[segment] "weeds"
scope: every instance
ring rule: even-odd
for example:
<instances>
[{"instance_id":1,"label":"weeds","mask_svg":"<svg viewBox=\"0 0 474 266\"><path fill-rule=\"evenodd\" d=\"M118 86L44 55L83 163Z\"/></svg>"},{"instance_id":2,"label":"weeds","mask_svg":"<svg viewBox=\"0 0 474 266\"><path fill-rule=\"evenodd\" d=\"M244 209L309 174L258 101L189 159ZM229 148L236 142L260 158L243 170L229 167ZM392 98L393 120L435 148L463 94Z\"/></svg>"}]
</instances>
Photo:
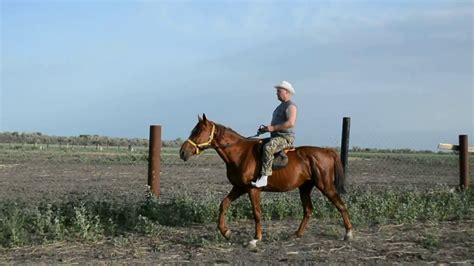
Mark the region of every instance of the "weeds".
<instances>
[{"instance_id":1,"label":"weeds","mask_svg":"<svg viewBox=\"0 0 474 266\"><path fill-rule=\"evenodd\" d=\"M95 240L99 238L102 234L104 230L103 224L101 224L100 219L98 214L95 214L91 211L87 209L83 203L80 203L78 207L74 207L74 215L72 221L71 228L74 233L79 239L90 240Z\"/></svg>"},{"instance_id":2,"label":"weeds","mask_svg":"<svg viewBox=\"0 0 474 266\"><path fill-rule=\"evenodd\" d=\"M33 209L32 218L32 224L34 229L36 233L37 238L44 242L51 240L63 240L65 233L65 229L63 217L59 213L57 209L53 209L52 204L47 204L47 205Z\"/></svg>"},{"instance_id":3,"label":"weeds","mask_svg":"<svg viewBox=\"0 0 474 266\"><path fill-rule=\"evenodd\" d=\"M119 237L125 234L135 233L158 236L163 230L163 226L181 226L213 223L217 221L220 200L210 196L197 200L188 195L178 195L164 202L148 193L143 199L133 200L126 199L102 200L86 196L76 196L57 202L40 203L36 206L19 202L0 202L0 246L9 247L67 239L73 239L83 241L92 241L106 237ZM460 193L452 193L446 188L441 188L434 191L366 191L358 189L344 196L353 224L357 225L449 221L474 219L474 192L471 190ZM299 197L294 193L289 194L280 194L276 197L263 197L261 205L264 219L269 220L292 218L299 220L303 214ZM313 192L314 218L329 222L342 223L339 212L327 199ZM241 198L232 204L226 215L228 220L251 219L253 216L249 200ZM439 239L435 235L425 234L423 245L434 247ZM197 245L205 245L207 240L191 240Z\"/></svg>"},{"instance_id":4,"label":"weeds","mask_svg":"<svg viewBox=\"0 0 474 266\"><path fill-rule=\"evenodd\" d=\"M0 220L0 243L4 246L20 246L27 243L26 239L28 235L26 225L27 227L27 222L25 213L18 204L13 203L13 204L3 207L2 208L2 214Z\"/></svg>"},{"instance_id":5,"label":"weeds","mask_svg":"<svg viewBox=\"0 0 474 266\"><path fill-rule=\"evenodd\" d=\"M427 249L434 250L438 249L440 247L441 243L440 244L441 238L440 233L434 230L425 230L421 238L420 242L423 247Z\"/></svg>"}]
</instances>

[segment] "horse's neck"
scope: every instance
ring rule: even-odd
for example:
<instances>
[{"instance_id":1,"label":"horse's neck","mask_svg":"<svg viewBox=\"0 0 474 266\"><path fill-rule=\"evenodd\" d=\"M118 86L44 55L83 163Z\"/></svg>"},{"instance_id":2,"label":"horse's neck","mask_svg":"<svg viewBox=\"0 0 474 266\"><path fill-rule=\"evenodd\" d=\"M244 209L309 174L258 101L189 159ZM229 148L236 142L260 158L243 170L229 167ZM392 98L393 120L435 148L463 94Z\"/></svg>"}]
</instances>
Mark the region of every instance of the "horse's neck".
<instances>
[{"instance_id":1,"label":"horse's neck","mask_svg":"<svg viewBox=\"0 0 474 266\"><path fill-rule=\"evenodd\" d=\"M248 149L253 149L254 141L249 140L238 134L232 130L224 128L222 125L218 130L222 130L219 135L217 142L218 146L216 150L219 155L224 161L227 164L239 165L242 158L242 154L246 154L248 151Z\"/></svg>"}]
</instances>

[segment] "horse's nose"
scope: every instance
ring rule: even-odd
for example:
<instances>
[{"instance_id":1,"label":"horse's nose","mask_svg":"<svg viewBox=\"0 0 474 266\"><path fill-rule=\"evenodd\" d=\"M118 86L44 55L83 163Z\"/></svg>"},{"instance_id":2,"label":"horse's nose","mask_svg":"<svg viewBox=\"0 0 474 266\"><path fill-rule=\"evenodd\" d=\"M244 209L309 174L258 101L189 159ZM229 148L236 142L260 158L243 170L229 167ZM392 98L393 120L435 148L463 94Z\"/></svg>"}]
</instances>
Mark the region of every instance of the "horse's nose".
<instances>
[{"instance_id":1,"label":"horse's nose","mask_svg":"<svg viewBox=\"0 0 474 266\"><path fill-rule=\"evenodd\" d=\"M184 150L182 149L180 149L179 155L180 153L180 158L185 161L188 159Z\"/></svg>"}]
</instances>

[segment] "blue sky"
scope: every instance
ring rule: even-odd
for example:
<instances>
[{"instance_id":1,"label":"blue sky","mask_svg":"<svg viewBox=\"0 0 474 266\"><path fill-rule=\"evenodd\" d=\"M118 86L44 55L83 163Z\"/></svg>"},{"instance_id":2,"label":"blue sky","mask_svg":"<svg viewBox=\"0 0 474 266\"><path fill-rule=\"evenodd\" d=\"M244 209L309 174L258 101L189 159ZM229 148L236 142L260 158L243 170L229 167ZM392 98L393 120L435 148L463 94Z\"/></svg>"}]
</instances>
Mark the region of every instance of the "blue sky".
<instances>
[{"instance_id":1,"label":"blue sky","mask_svg":"<svg viewBox=\"0 0 474 266\"><path fill-rule=\"evenodd\" d=\"M186 138L196 122L198 114L206 113L208 118L230 127L246 136L253 135L260 124L269 122L273 109L278 103L273 86L283 80L291 81L297 91L293 99L298 105L297 145L338 146L340 142L342 118L349 115L352 119L350 146L385 148L435 149L439 142L457 143L458 134L469 134L471 144L474 138L473 38L474 6L472 1L114 1L25 1L1 0L1 52L0 131L41 132L52 135L94 134L125 137L148 137L149 124L162 124L164 139Z\"/></svg>"}]
</instances>

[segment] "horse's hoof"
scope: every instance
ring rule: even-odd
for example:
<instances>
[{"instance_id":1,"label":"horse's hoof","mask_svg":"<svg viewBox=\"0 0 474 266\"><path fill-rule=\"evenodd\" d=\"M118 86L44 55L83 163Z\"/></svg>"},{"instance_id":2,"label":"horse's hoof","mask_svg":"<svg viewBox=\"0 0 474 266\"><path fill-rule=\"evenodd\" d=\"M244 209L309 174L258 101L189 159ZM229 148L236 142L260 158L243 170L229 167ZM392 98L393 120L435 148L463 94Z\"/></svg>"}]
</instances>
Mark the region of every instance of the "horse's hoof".
<instances>
[{"instance_id":1,"label":"horse's hoof","mask_svg":"<svg viewBox=\"0 0 474 266\"><path fill-rule=\"evenodd\" d=\"M256 239L252 239L254 240L249 241L248 246L248 248L252 249L256 249L257 246L256 245L258 240Z\"/></svg>"},{"instance_id":2,"label":"horse's hoof","mask_svg":"<svg viewBox=\"0 0 474 266\"><path fill-rule=\"evenodd\" d=\"M353 239L354 237L353 238L353 234L352 230L349 230L344 237L344 241L348 241Z\"/></svg>"},{"instance_id":3,"label":"horse's hoof","mask_svg":"<svg viewBox=\"0 0 474 266\"><path fill-rule=\"evenodd\" d=\"M299 233L294 233L292 236L292 237L294 240L298 240L301 239L302 235L297 234Z\"/></svg>"},{"instance_id":4,"label":"horse's hoof","mask_svg":"<svg viewBox=\"0 0 474 266\"><path fill-rule=\"evenodd\" d=\"M225 234L224 232L224 237L228 240L230 240L231 236L232 235L231 230L226 230Z\"/></svg>"}]
</instances>

